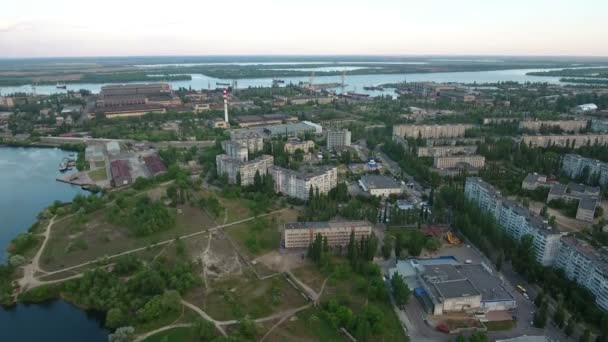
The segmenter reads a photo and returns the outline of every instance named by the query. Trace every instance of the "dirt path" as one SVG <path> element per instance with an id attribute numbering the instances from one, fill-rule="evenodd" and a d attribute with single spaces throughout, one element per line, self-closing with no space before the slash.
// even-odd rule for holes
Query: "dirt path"
<path id="1" fill-rule="evenodd" d="M 191 327 L 193 325 L 190 323 L 180 323 L 178 324 L 173 324 L 161 327 L 152 331 L 147 332 L 141 335 L 136 336 L 133 341 L 136 342 L 142 341 L 149 337 L 161 332 L 175 328 L 187 327 Z"/>
<path id="2" fill-rule="evenodd" d="M 224 336 L 227 336 L 227 334 L 223 328 L 218 321 L 215 320 L 197 306 L 188 302 L 184 300 L 181 300 L 182 304 L 188 307 L 197 313 L 204 319 L 213 323 L 218 331 Z"/>
<path id="3" fill-rule="evenodd" d="M 41 272 L 39 265 L 39 261 L 49 239 L 52 225 L 54 224 L 56 216 L 53 216 L 49 222 L 45 230 L 42 234 L 44 238 L 42 243 L 40 247 L 30 263 L 24 266 L 23 271 L 23 277 L 18 281 L 20 288 L 20 293 L 26 290 L 32 286 L 38 286 L 40 282 L 35 276 L 35 272 Z"/>

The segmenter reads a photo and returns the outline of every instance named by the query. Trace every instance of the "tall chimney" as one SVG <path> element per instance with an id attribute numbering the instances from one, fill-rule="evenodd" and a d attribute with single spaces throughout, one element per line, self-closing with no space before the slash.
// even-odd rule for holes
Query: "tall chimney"
<path id="1" fill-rule="evenodd" d="M 227 91 L 226 87 L 223 92 L 224 102 L 224 106 L 225 122 L 227 123 L 229 122 L 228 113 Z"/>

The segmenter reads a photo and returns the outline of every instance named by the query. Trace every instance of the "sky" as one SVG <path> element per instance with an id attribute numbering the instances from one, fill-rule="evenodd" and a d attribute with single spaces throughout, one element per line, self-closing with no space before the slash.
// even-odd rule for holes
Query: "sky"
<path id="1" fill-rule="evenodd" d="M 93 2 L 66 0 L 6 0 L 0 6 L 0 58 L 24 57 L 184 55 L 303 54 L 426 55 L 551 55 L 608 56 L 608 27 L 605 16 L 608 11 L 608 0 L 511 0 L 507 1 L 491 0 L 232 0 L 225 1 L 191 0 L 106 0 Z"/>

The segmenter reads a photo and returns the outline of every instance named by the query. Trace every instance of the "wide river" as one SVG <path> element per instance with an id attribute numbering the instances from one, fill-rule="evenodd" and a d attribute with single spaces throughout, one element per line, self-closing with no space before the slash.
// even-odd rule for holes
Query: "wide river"
<path id="1" fill-rule="evenodd" d="M 53 148 L 26 148 L 0 147 L 0 250 L 0 262 L 5 262 L 6 258 L 5 251 L 11 240 L 20 233 L 26 231 L 34 223 L 39 212 L 56 200 L 69 201 L 78 193 L 85 193 L 80 188 L 55 181 L 59 175 L 58 166 L 62 159 L 71 153 Z M 20 304 L 11 308 L 0 307 L 0 341 L 107 341 L 107 332 L 101 325 L 101 321 L 93 316 L 61 300 L 48 303 L 33 305 Z"/>
<path id="2" fill-rule="evenodd" d="M 471 83 L 488 83 L 510 81 L 514 81 L 522 83 L 529 82 L 536 82 L 559 83 L 559 77 L 531 76 L 526 75 L 527 72 L 551 70 L 553 69 L 512 69 L 508 70 L 461 72 L 422 73 L 402 74 L 353 75 L 345 77 L 345 90 L 367 93 L 373 96 L 383 94 L 393 94 L 392 90 L 378 91 L 364 91 L 363 86 L 377 85 L 389 83 L 423 81 Z M 179 87 L 198 89 L 216 88 L 216 82 L 232 84 L 233 80 L 229 79 L 219 79 L 200 74 L 191 74 L 191 80 L 169 82 L 175 90 Z M 68 84 L 66 89 L 58 89 L 53 85 L 36 86 L 37 94 L 48 94 L 64 92 L 72 90 L 86 89 L 98 94 L 101 87 L 108 83 L 82 83 L 80 84 Z M 237 88 L 243 88 L 264 86 L 268 87 L 272 85 L 273 78 L 254 78 L 250 79 L 237 79 Z M 0 87 L 0 93 L 7 94 L 18 92 L 32 92 L 31 85 Z M 341 76 L 319 76 L 314 78 L 314 83 L 341 83 Z M 279 77 L 287 83 L 308 82 L 311 77 Z"/>

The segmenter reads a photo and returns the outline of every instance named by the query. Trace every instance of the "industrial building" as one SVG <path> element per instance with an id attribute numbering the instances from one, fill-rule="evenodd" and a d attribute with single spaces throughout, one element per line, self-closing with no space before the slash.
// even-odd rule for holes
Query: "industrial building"
<path id="1" fill-rule="evenodd" d="M 351 144 L 351 132 L 345 129 L 341 130 L 329 130 L 327 133 L 327 149 L 331 151 L 338 147 L 349 147 Z"/>
<path id="2" fill-rule="evenodd" d="M 521 142 L 532 147 L 543 147 L 554 146 L 578 148 L 587 144 L 595 145 L 596 143 L 601 145 L 608 143 L 608 135 L 604 134 L 563 134 L 561 135 L 525 135 L 521 138 Z"/>
<path id="3" fill-rule="evenodd" d="M 564 120 L 542 121 L 543 120 L 535 121 L 530 120 L 520 122 L 519 127 L 521 129 L 533 132 L 538 132 L 544 129 L 550 130 L 556 127 L 566 132 L 578 133 L 583 130 L 587 129 L 588 121 L 586 120 Z"/>
<path id="4" fill-rule="evenodd" d="M 146 166 L 148 170 L 152 176 L 157 176 L 163 174 L 167 172 L 167 168 L 166 166 L 162 161 L 158 154 L 153 154 L 151 155 L 145 156 L 143 159 Z"/>
<path id="5" fill-rule="evenodd" d="M 561 239 L 558 254 L 555 263 L 555 267 L 562 269 L 567 277 L 586 288 L 595 296 L 595 300 L 598 306 L 604 310 L 608 311 L 608 252 L 605 250 L 597 250 L 587 243 L 577 239 L 573 236 L 566 236 Z"/>
<path id="6" fill-rule="evenodd" d="M 316 124 L 306 121 L 290 123 L 245 128 L 234 130 L 231 134 L 239 135 L 253 133 L 257 134 L 264 138 L 272 138 L 281 136 L 288 137 L 300 136 L 309 133 L 318 134 L 322 132 L 322 127 Z"/>
<path id="7" fill-rule="evenodd" d="M 269 168 L 272 167 L 274 159 L 269 155 L 264 155 L 249 161 L 244 161 L 234 158 L 232 158 L 225 154 L 216 155 L 216 160 L 217 174 L 220 175 L 227 174 L 229 183 L 233 184 L 237 184 L 237 175 L 240 175 L 241 185 L 248 185 L 253 184 L 256 171 L 261 175 L 267 174 Z"/>
<path id="8" fill-rule="evenodd" d="M 397 195 L 402 194 L 404 190 L 402 185 L 393 178 L 388 176 L 369 174 L 361 177 L 359 184 L 363 190 L 367 192 L 373 196 L 383 197 L 387 197 L 393 194 Z"/>
<path id="9" fill-rule="evenodd" d="M 541 217 L 537 216 L 528 209 L 515 202 L 502 197 L 502 195 L 490 184 L 477 177 L 468 177 L 465 186 L 465 194 L 466 198 L 476 204 L 481 210 L 489 213 L 493 216 L 500 227 L 512 238 L 518 241 L 525 235 L 529 235 L 533 237 L 533 243 L 537 261 L 544 266 L 552 265 L 556 257 L 559 244 L 559 239 L 561 235 L 557 229 L 550 226 Z"/>
<path id="10" fill-rule="evenodd" d="M 442 156 L 465 155 L 471 155 L 477 152 L 477 145 L 469 145 L 465 146 L 421 146 L 417 148 L 417 157 L 437 157 Z"/>
<path id="11" fill-rule="evenodd" d="M 272 166 L 268 172 L 272 175 L 275 185 L 274 187 L 276 192 L 291 197 L 305 200 L 309 200 L 309 192 L 311 188 L 321 194 L 327 194 L 329 191 L 337 186 L 337 167 L 331 167 L 310 172 L 305 172 L 292 170 L 276 166 Z"/>
<path id="12" fill-rule="evenodd" d="M 401 125 L 393 125 L 393 135 L 395 135 L 404 138 L 413 138 L 415 139 L 420 138 L 424 139 L 431 138 L 451 138 L 464 137 L 467 129 L 473 128 L 473 125 L 469 124 L 460 124 L 438 125 L 420 125 L 405 124 Z"/>
<path id="13" fill-rule="evenodd" d="M 460 156 L 435 156 L 433 166 L 439 169 L 448 169 L 461 168 L 463 167 L 468 168 L 479 169 L 484 167 L 485 163 L 485 157 L 480 155 L 462 155 Z"/>
<path id="14" fill-rule="evenodd" d="M 398 261 L 395 268 L 389 269 L 389 273 L 391 277 L 396 273 L 403 277 L 407 284 L 413 291 L 415 295 L 421 302 L 428 313 L 438 315 L 454 312 L 467 312 L 471 313 L 495 311 L 505 311 L 517 308 L 516 298 L 505 288 L 502 282 L 486 264 L 459 264 L 454 257 L 442 257 L 433 259 L 411 259 Z"/>
<path id="15" fill-rule="evenodd" d="M 570 178 L 576 178 L 582 174 L 587 169 L 588 178 L 584 181 L 589 182 L 594 177 L 598 177 L 598 181 L 600 185 L 608 185 L 608 164 L 595 159 L 588 158 L 575 154 L 565 154 L 562 160 L 562 171 Z"/>
<path id="16" fill-rule="evenodd" d="M 284 224 L 284 244 L 285 248 L 306 248 L 313 242 L 317 234 L 321 234 L 322 237 L 327 239 L 329 247 L 343 246 L 347 246 L 350 240 L 350 236 L 354 231 L 355 240 L 359 241 L 363 238 L 369 237 L 372 233 L 372 224 L 366 221 L 332 221 L 328 222 L 297 222 Z"/>
<path id="17" fill-rule="evenodd" d="M 244 128 L 249 127 L 268 125 L 272 125 L 284 123 L 296 122 L 298 121 L 297 117 L 286 114 L 280 113 L 275 114 L 253 115 L 240 116 L 236 118 L 236 119 L 240 126 Z"/>

